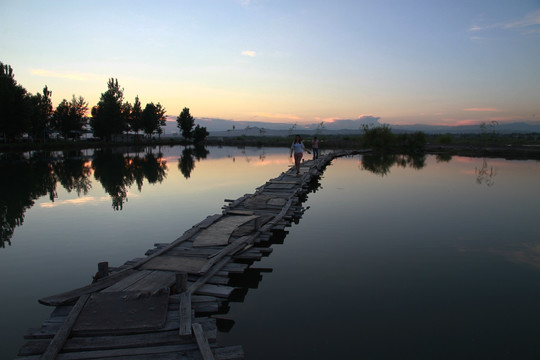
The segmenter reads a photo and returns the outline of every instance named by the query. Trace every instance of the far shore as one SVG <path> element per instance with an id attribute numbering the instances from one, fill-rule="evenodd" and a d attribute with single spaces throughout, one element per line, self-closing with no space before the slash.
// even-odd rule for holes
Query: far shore
<path id="1" fill-rule="evenodd" d="M 446 143 L 439 143 L 437 136 L 428 136 L 428 140 L 423 152 L 427 154 L 437 154 L 478 157 L 499 157 L 507 159 L 529 159 L 540 160 L 540 142 L 538 134 L 531 134 L 529 138 L 506 136 L 501 136 L 490 139 L 482 139 L 476 135 L 462 136 L 454 138 Z M 112 142 L 83 140 L 75 141 L 50 141 L 42 143 L 21 142 L 10 144 L 0 143 L 0 154 L 33 151 L 69 151 L 81 149 L 93 149 L 117 147 L 133 147 L 186 146 L 195 146 L 191 143 L 177 137 L 163 137 L 159 139 L 148 139 L 135 142 Z M 252 147 L 289 147 L 292 139 L 292 137 L 250 136 L 228 137 L 217 137 L 209 136 L 204 142 L 198 145 L 219 146 Z M 319 136 L 321 151 L 330 150 L 352 150 L 367 149 L 362 143 L 361 137 L 341 136 L 335 135 L 331 136 Z M 311 143 L 311 137 L 305 136 L 304 144 L 309 150 Z M 386 150 L 393 153 L 402 153 L 404 149 L 395 148 Z"/>

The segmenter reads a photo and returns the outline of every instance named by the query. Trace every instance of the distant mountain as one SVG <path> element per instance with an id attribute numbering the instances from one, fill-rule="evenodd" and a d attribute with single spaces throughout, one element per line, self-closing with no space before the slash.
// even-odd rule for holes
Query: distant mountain
<path id="1" fill-rule="evenodd" d="M 254 136 L 262 135 L 269 136 L 285 136 L 296 133 L 312 135 L 316 132 L 320 134 L 360 134 L 363 125 L 376 126 L 381 125 L 379 117 L 365 116 L 358 119 L 347 119 L 321 123 L 307 124 L 278 123 L 251 121 L 238 121 L 215 118 L 195 118 L 195 124 L 206 127 L 211 136 L 239 136 L 243 135 Z M 481 132 L 480 125 L 448 126 L 418 124 L 414 125 L 396 125 L 388 124 L 394 132 L 413 132 L 420 131 L 430 134 L 473 134 Z M 501 123 L 487 130 L 502 134 L 519 133 L 540 133 L 540 121 L 534 122 L 523 122 Z M 164 131 L 165 135 L 181 134 L 177 127 L 176 117 L 169 116 Z"/>

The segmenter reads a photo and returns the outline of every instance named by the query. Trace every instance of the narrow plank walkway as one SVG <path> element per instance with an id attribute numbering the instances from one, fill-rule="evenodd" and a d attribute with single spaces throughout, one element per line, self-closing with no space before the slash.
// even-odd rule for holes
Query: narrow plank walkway
<path id="1" fill-rule="evenodd" d="M 218 327 L 215 315 L 224 307 L 236 288 L 231 281 L 231 274 L 245 273 L 252 263 L 271 253 L 271 239 L 276 231 L 282 231 L 303 213 L 300 197 L 306 193 L 333 158 L 360 153 L 356 152 L 334 152 L 303 163 L 298 176 L 292 168 L 258 188 L 254 194 L 247 194 L 237 200 L 227 200 L 222 213 L 207 217 L 170 244 L 157 244 L 145 253 L 146 257 L 132 260 L 117 268 L 100 267 L 101 277 L 91 284 L 73 290 L 39 299 L 40 303 L 55 307 L 50 316 L 39 328 L 29 329 L 25 336 L 28 340 L 20 350 L 18 359 L 59 359 L 63 360 L 98 359 L 244 359 L 242 346 L 221 346 L 216 342 Z"/>

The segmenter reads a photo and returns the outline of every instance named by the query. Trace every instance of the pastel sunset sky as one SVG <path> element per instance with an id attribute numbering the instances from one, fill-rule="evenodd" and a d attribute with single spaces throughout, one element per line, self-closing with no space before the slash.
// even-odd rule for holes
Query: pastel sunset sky
<path id="1" fill-rule="evenodd" d="M 335 119 L 356 119 L 366 115 L 379 117 L 384 124 L 473 124 L 484 121 L 540 121 L 540 0 L 404 0 L 356 1 L 336 0 L 160 0 L 144 1 L 122 0 L 64 1 L 0 0 L 0 61 L 13 67 L 16 81 L 32 93 L 40 92 L 46 84 L 52 92 L 54 106 L 73 95 L 82 96 L 94 107 L 106 89 L 108 78 L 116 78 L 124 89 L 125 100 L 133 103 L 137 94 L 142 104 L 160 102 L 170 115 L 176 116 L 187 106 L 193 116 L 240 120 L 297 123 L 318 123 Z"/>

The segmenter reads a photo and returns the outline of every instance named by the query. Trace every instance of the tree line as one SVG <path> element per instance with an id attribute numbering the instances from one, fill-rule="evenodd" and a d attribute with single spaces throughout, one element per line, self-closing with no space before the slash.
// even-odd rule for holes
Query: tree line
<path id="1" fill-rule="evenodd" d="M 90 109 L 91 118 L 87 118 L 88 102 L 81 96 L 73 96 L 71 100 L 63 99 L 54 109 L 51 98 L 52 92 L 46 85 L 41 93 L 31 94 L 15 80 L 15 76 L 11 67 L 0 62 L 0 133 L 6 142 L 14 142 L 21 139 L 24 135 L 28 135 L 32 140 L 37 142 L 49 140 L 52 133 L 56 132 L 66 139 L 78 139 L 89 128 L 95 138 L 110 141 L 123 134 L 132 133 L 138 138 L 141 132 L 150 138 L 154 134 L 162 135 L 166 120 L 165 114 L 166 110 L 160 103 L 147 103 L 144 110 L 137 95 L 133 104 L 124 100 L 124 89 L 120 87 L 117 79 L 109 78 L 107 85 L 107 90 L 101 94 L 99 102 Z M 205 127 L 196 126 L 188 108 L 184 108 L 177 118 L 177 125 L 185 139 L 198 143 L 204 140 L 209 134 Z"/>

